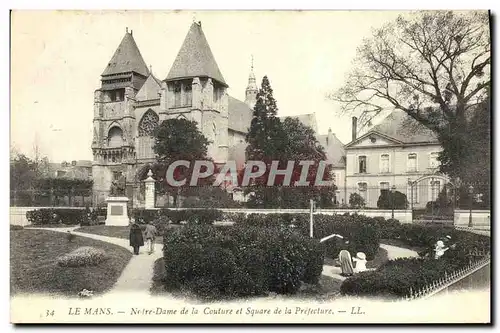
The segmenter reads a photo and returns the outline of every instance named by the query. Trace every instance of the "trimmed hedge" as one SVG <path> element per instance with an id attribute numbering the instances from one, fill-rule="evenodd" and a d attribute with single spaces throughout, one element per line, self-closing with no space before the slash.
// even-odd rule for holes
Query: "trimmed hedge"
<path id="1" fill-rule="evenodd" d="M 314 214 L 314 238 L 319 239 L 334 234 L 339 234 L 350 241 L 347 246 L 335 238 L 325 241 L 322 245 L 326 255 L 332 258 L 336 258 L 341 249 L 348 249 L 351 253 L 364 252 L 367 256 L 367 260 L 372 260 L 377 252 L 379 247 L 379 229 L 387 222 L 382 218 L 373 218 L 355 214 L 334 215 Z M 268 214 L 249 214 L 246 219 L 237 223 L 241 225 L 268 228 L 290 228 L 296 230 L 305 236 L 309 236 L 309 214 L 289 214 L 272 213 Z"/>
<path id="2" fill-rule="evenodd" d="M 323 260 L 323 251 L 318 241 L 309 238 L 285 228 L 238 227 L 224 228 L 202 225 L 188 225 L 183 228 L 178 228 L 164 237 L 165 285 L 168 290 L 186 288 L 200 297 L 213 299 L 257 295 L 264 295 L 269 292 L 284 294 L 292 294 L 297 292 L 302 282 L 316 283 L 321 275 Z"/>
<path id="3" fill-rule="evenodd" d="M 175 210 L 165 209 L 157 210 L 133 209 L 132 215 L 138 223 L 147 223 L 156 220 L 161 217 L 163 217 L 175 224 L 179 224 L 182 222 L 186 222 L 192 224 L 213 224 L 213 222 L 223 219 L 223 214 L 221 210 L 211 209 L 197 209 Z"/>
<path id="4" fill-rule="evenodd" d="M 78 209 L 50 208 L 40 209 L 26 212 L 26 216 L 29 222 L 34 225 L 46 225 L 55 224 L 76 225 L 86 223 L 87 217 L 85 210 Z"/>

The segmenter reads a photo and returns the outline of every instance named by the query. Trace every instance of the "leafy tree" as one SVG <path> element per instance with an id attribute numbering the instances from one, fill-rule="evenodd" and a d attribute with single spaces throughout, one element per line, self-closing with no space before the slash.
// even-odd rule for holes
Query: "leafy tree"
<path id="1" fill-rule="evenodd" d="M 349 199 L 349 204 L 351 208 L 363 208 L 366 204 L 366 203 L 363 197 L 357 193 L 351 193 Z"/>
<path id="2" fill-rule="evenodd" d="M 408 203 L 406 195 L 398 191 L 392 192 L 388 190 L 382 190 L 377 202 L 377 207 L 381 209 L 407 209 Z"/>
<path id="3" fill-rule="evenodd" d="M 371 119 L 388 108 L 394 108 L 402 110 L 412 118 L 434 131 L 449 152 L 446 158 L 452 168 L 460 168 L 461 162 L 471 152 L 468 143 L 470 130 L 466 114 L 473 111 L 474 106 L 485 99 L 490 85 L 490 52 L 489 17 L 487 12 L 418 11 L 409 15 L 402 15 L 395 21 L 375 31 L 372 38 L 366 39 L 359 48 L 354 69 L 349 73 L 345 85 L 332 96 L 334 100 L 341 102 L 343 112 L 363 111 L 360 122 L 361 128 L 370 123 Z M 458 173 L 448 167 L 447 172 Z"/>
<path id="4" fill-rule="evenodd" d="M 18 154 L 11 158 L 10 167 L 10 182 L 11 198 L 12 204 L 25 205 L 31 205 L 34 182 L 36 178 L 36 169 L 33 160 L 32 160 L 23 154 L 16 153 Z"/>
<path id="5" fill-rule="evenodd" d="M 161 193 L 167 193 L 173 195 L 174 199 L 174 205 L 178 205 L 178 199 L 179 195 L 185 196 L 196 192 L 198 187 L 191 187 L 190 182 L 194 167 L 194 162 L 204 160 L 214 163 L 207 155 L 208 147 L 210 142 L 197 127 L 196 121 L 191 121 L 182 118 L 178 119 L 169 119 L 164 121 L 155 129 L 154 134 L 155 141 L 154 150 L 157 156 L 157 163 L 153 166 L 154 172 L 158 179 L 157 191 Z M 185 185 L 178 187 L 172 186 L 166 182 L 166 171 L 173 162 L 181 160 L 191 162 L 189 167 L 180 166 L 176 168 L 173 175 L 175 180 L 179 181 L 186 179 Z M 214 179 L 210 177 L 205 179 L 201 179 L 197 184 L 199 186 L 205 186 L 210 184 Z M 141 180 L 145 179 L 149 168 L 144 168 L 141 176 Z"/>

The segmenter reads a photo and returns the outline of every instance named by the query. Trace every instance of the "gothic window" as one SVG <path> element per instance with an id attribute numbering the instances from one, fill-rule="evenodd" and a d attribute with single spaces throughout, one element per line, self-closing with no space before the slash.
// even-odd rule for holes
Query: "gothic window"
<path id="1" fill-rule="evenodd" d="M 123 134 L 122 130 L 119 127 L 115 126 L 109 130 L 108 137 L 108 146 L 111 147 L 121 147 L 123 144 Z"/>
<path id="2" fill-rule="evenodd" d="M 192 104 L 192 86 L 190 82 L 188 82 L 184 84 L 184 101 L 183 106 L 191 106 Z"/>
<path id="3" fill-rule="evenodd" d="M 150 108 L 143 116 L 139 124 L 139 126 L 138 133 L 139 137 L 148 136 L 152 136 L 153 132 L 158 125 L 159 119 L 158 115 L 153 111 Z"/>
<path id="4" fill-rule="evenodd" d="M 182 88 L 181 83 L 179 82 L 175 82 L 173 91 L 174 93 L 174 107 L 179 107 L 181 106 Z"/>

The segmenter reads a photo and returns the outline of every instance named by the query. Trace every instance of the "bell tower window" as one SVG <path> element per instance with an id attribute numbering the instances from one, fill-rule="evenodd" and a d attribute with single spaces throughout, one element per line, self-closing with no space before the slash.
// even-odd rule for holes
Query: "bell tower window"
<path id="1" fill-rule="evenodd" d="M 173 101 L 173 107 L 175 108 L 184 107 L 188 107 L 192 106 L 192 80 L 186 80 L 184 81 L 177 81 L 173 82 L 172 88 L 171 88 L 174 96 Z"/>

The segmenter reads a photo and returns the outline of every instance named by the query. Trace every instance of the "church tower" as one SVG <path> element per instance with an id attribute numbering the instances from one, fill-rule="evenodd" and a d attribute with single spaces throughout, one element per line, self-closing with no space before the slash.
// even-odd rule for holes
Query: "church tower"
<path id="1" fill-rule="evenodd" d="M 256 99 L 258 91 L 258 87 L 257 87 L 255 75 L 253 69 L 254 69 L 253 62 L 253 55 L 252 57 L 251 68 L 248 80 L 248 84 L 246 89 L 245 102 L 249 107 L 251 109 L 253 109 L 256 102 Z"/>
<path id="2" fill-rule="evenodd" d="M 227 90 L 228 86 L 221 73 L 202 29 L 201 22 L 193 22 L 168 74 L 162 85 L 160 107 L 160 121 L 171 118 L 183 117 L 187 119 L 196 121 L 200 130 L 211 142 L 208 149 L 208 155 L 213 158 L 216 163 L 226 163 L 228 154 L 228 99 Z"/>
<path id="3" fill-rule="evenodd" d="M 134 178 L 135 151 L 134 142 L 136 122 L 134 111 L 135 98 L 138 91 L 144 83 L 149 75 L 149 70 L 140 52 L 132 34 L 127 28 L 126 33 L 101 76 L 101 87 L 94 92 L 94 111 L 92 148 L 93 152 L 93 170 L 95 202 L 101 202 L 107 197 L 112 181 L 124 173 L 127 179 L 127 196 L 132 197 L 130 185 Z"/>

